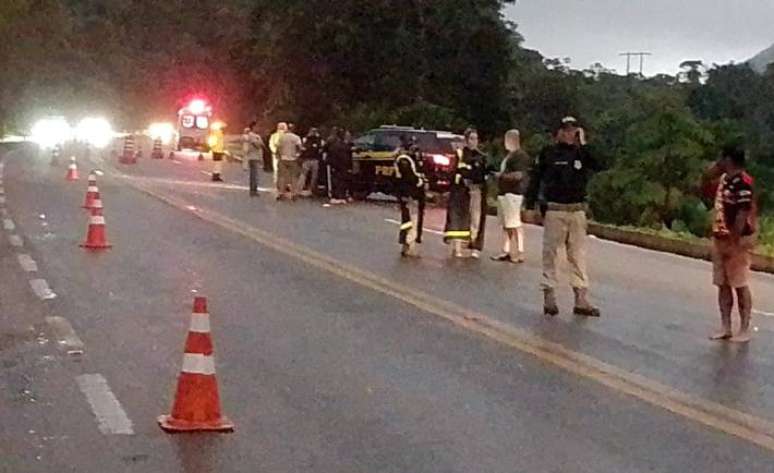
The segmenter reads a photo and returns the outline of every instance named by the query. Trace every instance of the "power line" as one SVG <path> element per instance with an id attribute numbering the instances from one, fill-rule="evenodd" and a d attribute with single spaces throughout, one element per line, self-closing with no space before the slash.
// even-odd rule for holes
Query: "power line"
<path id="1" fill-rule="evenodd" d="M 624 53 L 620 53 L 619 56 L 626 56 L 627 60 L 626 73 L 627 77 L 631 72 L 631 57 L 639 57 L 640 61 L 639 70 L 639 75 L 642 76 L 643 74 L 645 57 L 653 54 L 649 52 L 626 52 Z"/>

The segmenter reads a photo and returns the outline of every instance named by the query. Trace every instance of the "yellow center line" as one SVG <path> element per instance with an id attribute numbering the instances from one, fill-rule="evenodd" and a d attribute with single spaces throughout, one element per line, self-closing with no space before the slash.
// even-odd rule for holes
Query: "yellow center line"
<path id="1" fill-rule="evenodd" d="M 312 266 L 411 305 L 424 312 L 416 315 L 431 314 L 469 331 L 492 339 L 584 378 L 589 379 L 617 391 L 720 431 L 748 441 L 774 452 L 774 422 L 676 390 L 669 386 L 622 369 L 587 355 L 566 348 L 511 325 L 496 320 L 490 317 L 387 279 L 378 275 L 345 263 L 301 245 L 294 243 L 211 210 L 193 207 L 186 201 L 154 190 L 141 181 L 119 174 L 129 185 L 178 209 L 284 254 L 300 260 Z"/>

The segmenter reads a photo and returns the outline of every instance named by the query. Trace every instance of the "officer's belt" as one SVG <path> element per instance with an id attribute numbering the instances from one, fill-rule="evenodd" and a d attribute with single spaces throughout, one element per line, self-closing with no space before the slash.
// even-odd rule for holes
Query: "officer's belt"
<path id="1" fill-rule="evenodd" d="M 547 211 L 557 211 L 572 212 L 587 211 L 588 207 L 586 203 L 577 203 L 565 204 L 549 202 L 547 205 Z"/>

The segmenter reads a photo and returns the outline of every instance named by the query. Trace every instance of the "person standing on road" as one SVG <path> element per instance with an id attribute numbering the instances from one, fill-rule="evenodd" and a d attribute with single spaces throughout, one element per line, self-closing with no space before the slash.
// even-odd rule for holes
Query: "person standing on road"
<path id="1" fill-rule="evenodd" d="M 301 156 L 301 173 L 298 182 L 296 186 L 301 196 L 305 197 L 309 197 L 317 192 L 319 170 L 322 157 L 323 147 L 323 141 L 317 128 L 311 128 L 303 141 L 304 150 Z M 304 189 L 308 183 L 309 189 Z"/>
<path id="2" fill-rule="evenodd" d="M 476 129 L 469 128 L 464 132 L 465 140 L 465 146 L 457 152 L 456 169 L 450 189 L 445 230 L 444 241 L 452 243 L 452 255 L 457 258 L 464 257 L 462 250 L 463 242 L 468 242 L 471 257 L 478 259 L 483 249 L 486 217 L 486 191 L 487 161 L 486 156 L 478 149 L 479 139 Z"/>
<path id="3" fill-rule="evenodd" d="M 513 129 L 505 133 L 504 143 L 508 154 L 501 163 L 500 171 L 497 175 L 499 192 L 498 201 L 498 213 L 504 231 L 503 254 L 491 257 L 493 260 L 503 262 L 524 263 L 524 230 L 521 217 L 521 212 L 528 181 L 528 173 L 533 164 L 530 157 L 521 147 L 519 130 Z"/>
<path id="4" fill-rule="evenodd" d="M 396 196 L 399 202 L 401 213 L 401 224 L 399 234 L 399 242 L 402 246 L 401 255 L 405 257 L 419 257 L 417 245 L 421 245 L 426 195 L 426 180 L 422 171 L 422 161 L 416 158 L 422 154 L 405 136 L 401 138 L 402 144 L 398 151 L 394 164 L 395 176 L 397 180 L 396 187 Z"/>
<path id="5" fill-rule="evenodd" d="M 283 199 L 283 195 L 294 201 L 297 193 L 296 185 L 298 181 L 300 172 L 300 166 L 298 160 L 303 150 L 303 144 L 301 138 L 294 133 L 294 129 L 289 126 L 287 131 L 283 133 L 279 140 L 278 149 L 278 155 L 277 200 Z"/>
<path id="6" fill-rule="evenodd" d="M 214 122 L 212 126 L 209 142 L 212 154 L 213 164 L 212 181 L 217 182 L 222 182 L 223 180 L 221 176 L 222 174 L 223 161 L 225 153 L 225 139 L 224 132 L 225 124 L 220 122 Z"/>
<path id="7" fill-rule="evenodd" d="M 544 314 L 554 316 L 559 313 L 555 295 L 560 249 L 565 249 L 571 270 L 570 280 L 575 296 L 574 314 L 591 317 L 600 317 L 600 310 L 588 301 L 589 280 L 586 269 L 587 209 L 586 199 L 588 182 L 593 172 L 599 170 L 599 166 L 589 151 L 584 130 L 573 117 L 564 117 L 556 134 L 557 143 L 544 149 L 536 161 L 531 174 L 527 196 L 527 207 L 533 209 L 541 190 L 546 203 L 546 213 L 544 219 L 543 252 L 543 274 L 541 286 L 544 293 Z"/>
<path id="8" fill-rule="evenodd" d="M 327 163 L 330 168 L 330 182 L 331 194 L 330 205 L 346 204 L 349 185 L 349 171 L 352 161 L 352 154 L 350 145 L 345 142 L 345 130 L 338 129 L 326 145 L 326 157 Z"/>
<path id="9" fill-rule="evenodd" d="M 244 157 L 242 166 L 249 170 L 249 193 L 251 197 L 258 197 L 258 167 L 259 161 L 263 159 L 264 151 L 264 143 L 258 132 L 257 126 L 257 122 L 252 122 L 245 130 L 243 137 L 243 151 Z"/>
<path id="10" fill-rule="evenodd" d="M 287 123 L 283 122 L 278 122 L 276 131 L 269 137 L 269 147 L 271 154 L 272 161 L 273 183 L 274 187 L 277 187 L 278 171 L 278 158 L 279 160 L 278 152 L 280 140 L 282 136 L 288 129 Z"/>
<path id="11" fill-rule="evenodd" d="M 718 288 L 718 300 L 721 317 L 721 330 L 710 338 L 714 340 L 730 340 L 734 342 L 744 343 L 751 341 L 752 295 L 749 286 L 749 277 L 751 262 L 751 254 L 756 244 L 757 225 L 754 186 L 754 180 L 745 170 L 745 154 L 743 150 L 730 147 L 722 151 L 721 159 L 710 168 L 704 177 L 708 180 L 720 177 L 715 200 L 715 217 L 713 225 L 713 247 L 712 251 L 713 269 L 713 282 Z M 732 313 L 734 305 L 734 292 L 736 292 L 738 309 L 741 321 L 739 333 L 733 337 L 732 326 Z"/>

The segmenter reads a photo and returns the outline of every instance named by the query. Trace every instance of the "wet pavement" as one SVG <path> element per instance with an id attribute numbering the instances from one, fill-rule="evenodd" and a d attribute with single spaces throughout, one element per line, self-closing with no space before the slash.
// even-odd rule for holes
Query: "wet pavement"
<path id="1" fill-rule="evenodd" d="M 93 471 L 460 472 L 569 471 L 578 472 L 769 471 L 773 452 L 680 412 L 642 400 L 423 311 L 404 297 L 394 297 L 353 277 L 340 277 L 289 252 L 282 252 L 139 191 L 136 184 L 184 204 L 233 219 L 302 251 L 311 251 L 351 267 L 476 312 L 577 353 L 764 421 L 774 418 L 774 398 L 770 385 L 773 358 L 769 345 L 774 319 L 758 316 L 756 339 L 749 347 L 712 344 L 705 339 L 716 323 L 709 264 L 600 241 L 591 242 L 593 293 L 604 312 L 602 320 L 579 320 L 567 314 L 570 302 L 564 293 L 562 317 L 546 321 L 539 312 L 539 228 L 528 227 L 527 264 L 519 266 L 482 261 L 449 261 L 439 235 L 427 233 L 421 261 L 402 261 L 398 256 L 396 210 L 389 204 L 365 203 L 324 209 L 319 201 L 275 202 L 264 192 L 259 199 L 248 199 L 244 174 L 236 164 L 227 166 L 224 186 L 207 182 L 207 163 L 185 160 L 142 161 L 137 166 L 117 168 L 129 178 L 110 172 L 99 180 L 112 250 L 95 255 L 79 249 L 88 222 L 82 204 L 87 164 L 81 163 L 82 181 L 66 183 L 63 170 L 27 152 L 5 156 L 6 204 L 31 255 L 58 298 L 36 301 L 5 237 L 0 241 L 0 267 L 3 271 L 0 329 L 0 374 L 3 384 L 0 471 Z M 209 295 L 223 410 L 237 423 L 234 434 L 168 436 L 156 426 L 156 416 L 169 411 L 194 294 Z M 75 378 L 84 374 L 101 374 L 133 424 L 133 435 L 103 435 Z M 67 318 L 84 344 L 84 355 L 72 356 L 52 344 L 44 319 L 53 315 Z M 762 311 L 774 312 L 774 278 L 756 274 L 754 289 Z M 490 219 L 487 257 L 496 252 L 499 240 L 494 219 Z M 439 230 L 444 212 L 438 208 L 430 211 L 427 227 Z M 13 399 L 31 386 L 44 403 Z"/>

